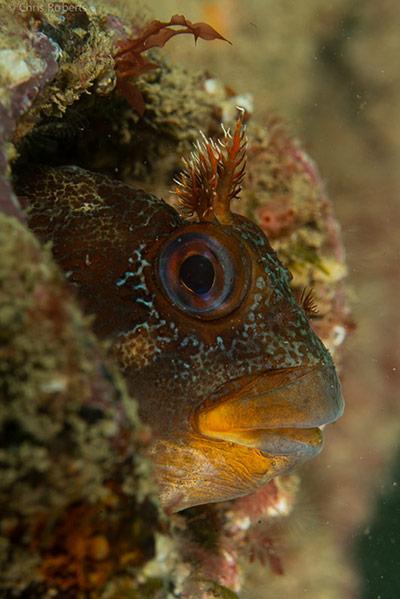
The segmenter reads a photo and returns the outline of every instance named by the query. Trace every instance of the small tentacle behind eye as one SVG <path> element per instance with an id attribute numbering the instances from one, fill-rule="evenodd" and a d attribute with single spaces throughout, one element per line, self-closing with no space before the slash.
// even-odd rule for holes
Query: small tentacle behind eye
<path id="1" fill-rule="evenodd" d="M 315 298 L 314 293 L 312 288 L 304 287 L 297 301 L 300 306 L 308 319 L 312 318 L 318 314 L 319 312 Z"/>

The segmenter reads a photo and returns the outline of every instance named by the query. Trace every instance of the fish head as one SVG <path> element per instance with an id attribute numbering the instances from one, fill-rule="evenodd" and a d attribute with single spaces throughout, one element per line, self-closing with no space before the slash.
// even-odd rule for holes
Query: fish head
<path id="1" fill-rule="evenodd" d="M 225 130 L 225 141 L 219 145 L 205 138 L 185 167 L 177 188 L 183 214 L 159 199 L 119 181 L 75 167 L 41 168 L 20 173 L 14 185 L 22 201 L 30 206 L 27 221 L 43 242 L 51 242 L 52 252 L 87 313 L 93 315 L 93 326 L 98 335 L 109 340 L 130 392 L 138 402 L 140 416 L 153 430 L 152 454 L 162 503 L 174 512 L 193 505 L 231 499 L 255 491 L 275 476 L 288 472 L 319 453 L 323 445 L 322 426 L 339 418 L 344 406 L 340 386 L 331 357 L 310 326 L 309 321 L 290 290 L 290 273 L 281 263 L 261 229 L 249 219 L 230 211 L 231 200 L 238 196 L 245 171 L 245 137 L 240 116 L 233 138 Z"/>

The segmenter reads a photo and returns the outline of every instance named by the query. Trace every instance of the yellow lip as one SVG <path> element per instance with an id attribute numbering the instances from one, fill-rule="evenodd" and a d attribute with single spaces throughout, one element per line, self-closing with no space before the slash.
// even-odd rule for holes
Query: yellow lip
<path id="1" fill-rule="evenodd" d="M 210 397 L 202 404 L 194 415 L 193 424 L 200 434 L 210 438 L 223 440 L 257 449 L 269 455 L 296 455 L 304 459 L 308 459 L 319 453 L 323 446 L 323 436 L 319 426 L 337 419 L 342 413 L 344 404 L 339 385 L 333 368 L 328 365 L 313 367 L 300 367 L 269 371 L 259 375 L 243 377 L 230 382 L 214 399 Z"/>

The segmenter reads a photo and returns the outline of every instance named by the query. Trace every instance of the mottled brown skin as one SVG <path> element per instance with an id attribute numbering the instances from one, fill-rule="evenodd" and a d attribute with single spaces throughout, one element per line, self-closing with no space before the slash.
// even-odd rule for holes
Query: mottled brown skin
<path id="1" fill-rule="evenodd" d="M 153 428 L 155 440 L 152 449 L 162 503 L 175 511 L 194 505 L 230 499 L 250 492 L 264 485 L 273 477 L 291 470 L 320 451 L 324 442 L 319 426 L 339 418 L 343 408 L 343 399 L 331 357 L 310 327 L 307 319 L 289 290 L 290 274 L 281 264 L 261 230 L 245 217 L 224 212 L 224 217 L 187 224 L 172 207 L 146 193 L 105 177 L 73 167 L 45 168 L 19 175 L 16 184 L 17 192 L 29 206 L 29 225 L 44 242 L 51 241 L 55 258 L 76 290 L 85 311 L 94 315 L 94 328 L 101 337 L 110 339 L 133 396 L 138 399 L 141 418 Z M 184 255 L 210 253 L 211 246 L 214 263 L 213 297 L 207 307 L 208 295 L 189 292 L 189 305 L 185 304 L 188 290 L 180 278 L 180 250 Z"/>

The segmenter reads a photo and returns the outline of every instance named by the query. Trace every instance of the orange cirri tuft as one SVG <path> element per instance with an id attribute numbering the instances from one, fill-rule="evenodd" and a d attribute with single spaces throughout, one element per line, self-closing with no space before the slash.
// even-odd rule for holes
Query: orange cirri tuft
<path id="1" fill-rule="evenodd" d="M 216 143 L 202 134 L 202 141 L 197 142 L 189 160 L 183 159 L 185 167 L 179 178 L 174 181 L 177 185 L 175 192 L 178 197 L 181 208 L 181 215 L 191 217 L 196 213 L 199 221 L 216 221 L 220 223 L 228 223 L 231 219 L 230 204 L 233 199 L 238 197 L 241 190 L 246 170 L 246 160 L 247 140 L 243 123 L 245 110 L 238 106 L 239 116 L 233 136 L 223 126 L 224 138 Z"/>
<path id="2" fill-rule="evenodd" d="M 119 49 L 114 56 L 116 62 L 115 67 L 117 78 L 117 86 L 120 92 L 135 109 L 142 115 L 145 109 L 145 105 L 142 95 L 130 80 L 150 70 L 159 68 L 157 64 L 142 56 L 143 52 L 156 47 L 162 48 L 168 40 L 176 35 L 188 33 L 194 35 L 195 41 L 199 38 L 209 41 L 217 39 L 231 43 L 208 24 L 203 22 L 193 23 L 188 20 L 182 15 L 173 15 L 169 22 L 153 20 L 139 37 L 119 41 L 117 45 Z M 181 29 L 173 29 L 174 25 Z"/>

